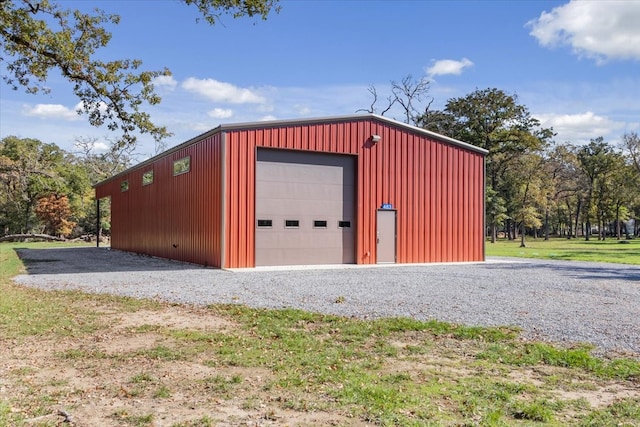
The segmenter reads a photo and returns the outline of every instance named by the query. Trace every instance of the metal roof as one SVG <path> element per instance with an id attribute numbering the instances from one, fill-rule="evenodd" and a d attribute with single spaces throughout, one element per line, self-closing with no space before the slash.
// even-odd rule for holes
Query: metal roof
<path id="1" fill-rule="evenodd" d="M 291 125 L 316 124 L 373 120 L 420 134 L 464 148 L 468 150 L 477 152 L 486 155 L 488 151 L 480 147 L 434 132 L 379 115 L 367 113 L 369 114 L 359 114 L 310 118 L 291 119 L 222 124 L 208 131 L 198 135 L 182 143 L 152 157 L 94 185 L 94 188 L 126 174 L 132 170 L 154 162 L 158 159 L 171 154 L 188 146 L 198 142 L 220 132 L 248 129 L 279 127 Z"/>

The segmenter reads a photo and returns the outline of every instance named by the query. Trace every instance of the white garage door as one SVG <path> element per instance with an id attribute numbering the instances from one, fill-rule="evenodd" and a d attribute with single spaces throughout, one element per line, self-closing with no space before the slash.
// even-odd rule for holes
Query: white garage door
<path id="1" fill-rule="evenodd" d="M 355 263 L 355 157 L 343 155 L 270 149 L 258 149 L 256 171 L 256 265 L 261 266 L 271 265 L 328 264 Z"/>

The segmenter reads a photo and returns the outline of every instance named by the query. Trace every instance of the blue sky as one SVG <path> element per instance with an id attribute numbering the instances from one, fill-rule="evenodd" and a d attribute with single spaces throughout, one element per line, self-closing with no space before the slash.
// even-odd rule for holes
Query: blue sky
<path id="1" fill-rule="evenodd" d="M 222 123 L 344 115 L 369 107 L 372 99 L 367 87 L 374 84 L 380 96 L 376 107 L 382 111 L 392 80 L 398 81 L 409 74 L 416 78 L 426 77 L 431 81 L 429 94 L 433 99 L 432 109 L 442 109 L 449 98 L 465 96 L 475 90 L 495 87 L 514 95 L 546 126 L 554 126 L 557 142 L 583 143 L 600 136 L 616 144 L 624 132 L 640 132 L 640 17 L 640 1 L 332 1 L 282 0 L 280 14 L 271 14 L 268 20 L 224 17 L 221 25 L 211 26 L 198 20 L 197 11 L 176 0 L 114 1 L 60 1 L 63 8 L 96 7 L 121 16 L 120 24 L 112 28 L 112 42 L 100 55 L 102 59 L 141 58 L 144 69 L 157 70 L 168 67 L 174 75 L 155 82 L 163 103 L 148 109 L 157 124 L 166 125 L 174 135 L 166 142 L 169 148 Z M 89 126 L 84 118 L 74 113 L 78 100 L 72 96 L 71 87 L 54 71 L 46 85 L 53 90 L 49 94 L 35 96 L 12 90 L 0 82 L 0 137 L 11 135 L 36 138 L 72 151 L 77 137 L 98 137 L 98 148 L 109 136 L 108 130 Z M 152 139 L 142 137 L 138 151 L 144 156 L 155 153 Z M 402 119 L 400 112 L 391 111 L 385 116 Z"/>

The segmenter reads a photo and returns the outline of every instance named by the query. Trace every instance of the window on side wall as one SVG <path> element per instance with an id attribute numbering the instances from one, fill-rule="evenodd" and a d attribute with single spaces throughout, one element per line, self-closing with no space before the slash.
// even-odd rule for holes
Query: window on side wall
<path id="1" fill-rule="evenodd" d="M 190 171 L 190 156 L 188 156 L 174 161 L 173 164 L 173 175 L 175 176 L 187 173 Z"/>
<path id="2" fill-rule="evenodd" d="M 145 172 L 142 177 L 142 182 L 143 186 L 153 183 L 154 177 L 154 171 L 152 170 L 148 170 L 150 171 Z"/>
<path id="3" fill-rule="evenodd" d="M 129 190 L 129 182 L 128 180 L 124 180 L 123 182 L 122 180 L 120 187 L 122 192 L 125 192 Z"/>

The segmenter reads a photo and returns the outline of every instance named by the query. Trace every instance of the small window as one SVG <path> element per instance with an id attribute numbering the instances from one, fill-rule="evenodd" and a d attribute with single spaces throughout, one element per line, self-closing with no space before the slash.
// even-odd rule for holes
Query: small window
<path id="1" fill-rule="evenodd" d="M 341 228 L 350 228 L 351 226 L 351 222 L 349 221 L 339 221 L 338 223 L 338 227 Z"/>
<path id="2" fill-rule="evenodd" d="M 272 227 L 272 220 L 270 219 L 258 219 L 257 221 L 258 227 Z"/>
<path id="3" fill-rule="evenodd" d="M 299 226 L 299 220 L 285 220 L 285 228 L 298 228 Z"/>
<path id="4" fill-rule="evenodd" d="M 142 177 L 142 182 L 143 186 L 146 185 L 153 183 L 154 175 L 154 174 L 153 170 L 148 170 L 150 171 L 145 172 Z"/>
<path id="5" fill-rule="evenodd" d="M 325 220 L 314 220 L 313 225 L 314 228 L 327 228 L 327 221 Z"/>
<path id="6" fill-rule="evenodd" d="M 128 180 L 125 180 L 121 182 L 121 191 L 124 192 L 129 190 L 129 184 Z"/>
<path id="7" fill-rule="evenodd" d="M 182 158 L 173 162 L 173 174 L 174 176 L 182 174 L 187 173 L 190 171 L 190 157 L 188 156 L 183 158 Z"/>

